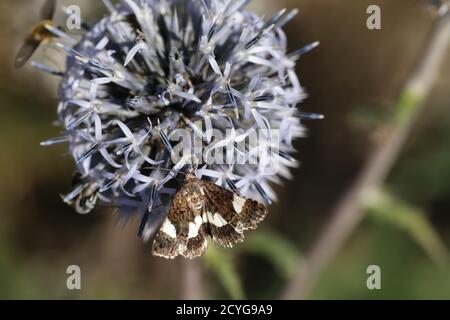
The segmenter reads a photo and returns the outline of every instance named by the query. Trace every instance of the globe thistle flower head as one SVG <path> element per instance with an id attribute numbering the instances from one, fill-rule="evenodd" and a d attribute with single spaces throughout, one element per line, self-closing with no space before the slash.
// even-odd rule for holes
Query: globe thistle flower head
<path id="1" fill-rule="evenodd" d="M 77 171 L 73 190 L 64 197 L 64 201 L 74 206 L 79 213 L 87 213 L 100 204 L 109 204 L 119 208 L 124 216 L 135 212 L 144 218 L 140 233 L 150 234 L 157 229 L 167 213 L 170 201 L 182 182 L 185 170 L 193 170 L 198 178 L 208 180 L 245 196 L 267 204 L 277 199 L 271 185 L 281 182 L 280 177 L 290 178 L 289 170 L 298 165 L 292 156 L 294 139 L 305 135 L 301 119 L 318 119 L 319 115 L 299 112 L 297 106 L 306 96 L 295 72 L 295 65 L 299 57 L 315 47 L 317 42 L 293 52 L 288 52 L 286 35 L 281 29 L 296 15 L 297 11 L 281 11 L 268 20 L 246 10 L 247 0 L 124 0 L 115 5 L 108 0 L 103 0 L 109 13 L 86 31 L 81 40 L 74 44 L 66 44 L 61 40 L 57 44 L 67 55 L 67 67 L 60 85 L 59 121 L 64 130 L 64 136 L 42 143 L 46 145 L 68 141 L 71 154 L 76 162 Z M 241 155 L 241 162 L 227 152 L 224 161 L 217 161 L 220 149 L 233 150 L 232 155 Z M 244 143 L 259 132 L 257 143 Z M 61 75 L 42 65 L 35 64 L 39 69 Z M 215 161 L 207 161 L 207 154 Z"/>

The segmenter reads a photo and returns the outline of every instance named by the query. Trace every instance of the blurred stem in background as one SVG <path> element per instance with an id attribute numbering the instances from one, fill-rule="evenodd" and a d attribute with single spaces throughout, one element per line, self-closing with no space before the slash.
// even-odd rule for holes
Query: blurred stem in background
<path id="1" fill-rule="evenodd" d="M 445 14 L 438 17 L 435 22 L 416 67 L 403 90 L 395 107 L 394 122 L 389 126 L 390 133 L 385 142 L 376 148 L 354 184 L 337 205 L 330 222 L 324 229 L 306 259 L 299 264 L 295 275 L 292 281 L 288 283 L 281 296 L 282 299 L 302 299 L 307 298 L 313 288 L 321 273 L 342 248 L 346 241 L 363 218 L 365 211 L 375 203 L 375 198 L 380 196 L 379 191 L 390 172 L 411 132 L 417 118 L 424 110 L 424 103 L 429 94 L 445 58 L 450 42 L 450 14 Z M 433 252 L 432 256 L 439 260 L 442 254 Z M 391 215 L 392 212 L 384 214 Z"/>
<path id="2" fill-rule="evenodd" d="M 204 283 L 207 283 L 204 279 L 202 267 L 200 260 L 180 260 L 179 268 L 181 277 L 180 297 L 179 298 L 183 300 L 199 300 L 205 298 L 205 292 Z"/>

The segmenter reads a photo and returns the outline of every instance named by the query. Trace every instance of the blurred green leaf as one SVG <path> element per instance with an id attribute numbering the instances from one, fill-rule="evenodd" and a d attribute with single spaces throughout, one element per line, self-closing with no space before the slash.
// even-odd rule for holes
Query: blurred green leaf
<path id="1" fill-rule="evenodd" d="M 432 225 L 426 217 L 425 213 L 421 210 L 414 207 L 400 200 L 389 194 L 380 192 L 373 200 L 368 209 L 370 214 L 375 217 L 397 226 L 410 234 L 414 240 L 418 243 L 434 262 L 440 265 L 447 265 L 449 257 L 447 249 Z"/>
<path id="2" fill-rule="evenodd" d="M 373 104 L 366 104 L 362 105 L 355 105 L 350 111 L 348 115 L 348 121 L 349 125 L 357 129 L 368 130 L 373 130 L 384 126 L 388 123 L 390 123 L 391 117 L 390 112 L 388 112 L 388 108 L 381 105 Z"/>
<path id="3" fill-rule="evenodd" d="M 300 257 L 295 246 L 276 232 L 268 230 L 258 230 L 258 232 L 254 232 L 248 235 L 244 243 L 239 249 L 248 253 L 259 255 L 268 260 L 275 268 L 280 275 L 288 279 L 294 272 L 300 258 Z"/>
<path id="4" fill-rule="evenodd" d="M 407 89 L 401 94 L 400 98 L 395 107 L 395 122 L 397 126 L 401 126 L 407 122 L 413 117 L 417 110 L 420 106 L 423 99 L 423 92 L 414 91 Z"/>
<path id="5" fill-rule="evenodd" d="M 394 189 L 396 194 L 414 203 L 426 203 L 430 204 L 439 203 L 446 203 L 450 195 L 450 166 L 448 165 L 450 161 L 450 119 L 447 114 L 439 114 L 440 119 L 429 119 L 434 123 L 416 133 L 414 137 L 414 145 L 409 148 L 400 160 L 389 180 L 389 184 Z"/>
<path id="6" fill-rule="evenodd" d="M 207 268 L 214 272 L 220 282 L 232 299 L 244 299 L 245 296 L 241 281 L 235 267 L 232 255 L 228 252 L 223 249 L 210 245 L 204 260 Z"/>

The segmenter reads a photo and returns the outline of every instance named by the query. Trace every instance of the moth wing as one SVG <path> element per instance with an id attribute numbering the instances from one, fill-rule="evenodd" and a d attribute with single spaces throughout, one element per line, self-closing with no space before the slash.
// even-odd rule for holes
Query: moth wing
<path id="1" fill-rule="evenodd" d="M 168 259 L 172 259 L 176 258 L 179 254 L 178 239 L 172 236 L 172 233 L 176 235 L 176 228 L 170 220 L 166 218 L 156 235 L 152 245 L 152 255 Z"/>
<path id="2" fill-rule="evenodd" d="M 264 220 L 267 213 L 266 207 L 256 201 L 242 197 L 226 189 L 207 181 L 197 180 L 194 185 L 187 184 L 180 189 L 175 196 L 167 217 L 156 235 L 152 248 L 153 255 L 171 259 L 181 255 L 187 258 L 192 259 L 204 255 L 208 247 L 207 236 L 211 236 L 215 244 L 224 247 L 231 247 L 236 243 L 242 242 L 244 238 L 244 231 L 256 228 L 259 223 Z M 186 194 L 190 194 L 191 189 L 202 190 L 203 194 L 201 201 L 195 205 L 190 202 Z"/>
<path id="3" fill-rule="evenodd" d="M 263 205 L 256 201 L 242 197 L 231 191 L 216 185 L 211 182 L 204 181 L 208 209 L 206 213 L 212 238 L 215 243 L 221 246 L 230 247 L 235 243 L 243 242 L 244 236 L 243 231 L 256 229 L 259 223 L 264 220 L 267 214 L 267 208 Z"/>
<path id="4" fill-rule="evenodd" d="M 181 189 L 175 196 L 167 217 L 164 221 L 161 227 L 157 233 L 152 246 L 152 251 L 153 255 L 169 259 L 173 259 L 180 255 L 190 259 L 193 259 L 204 255 L 207 249 L 207 228 L 201 216 L 195 213 L 191 206 L 183 195 L 183 189 Z M 188 186 L 184 186 L 183 188 L 188 188 Z"/>
<path id="5" fill-rule="evenodd" d="M 244 237 L 243 230 L 234 226 L 223 217 L 228 212 L 224 212 L 223 207 L 219 208 L 220 207 L 209 203 L 207 214 L 206 212 L 207 217 L 209 230 L 214 243 L 216 245 L 224 247 L 232 247 L 235 243 L 239 243 L 243 241 Z"/>
<path id="6" fill-rule="evenodd" d="M 180 247 L 184 247 L 182 240 L 182 225 L 183 215 L 190 211 L 185 200 L 180 195 L 179 191 L 174 198 L 168 215 L 165 219 L 156 235 L 152 245 L 152 254 L 161 257 L 168 259 L 173 259 L 180 255 Z"/>
<path id="7" fill-rule="evenodd" d="M 202 224 L 198 227 L 194 222 L 189 222 L 189 231 L 187 243 L 185 251 L 181 253 L 185 258 L 192 259 L 203 256 L 206 253 L 208 246 L 207 236 L 209 232 L 206 224 Z M 198 231 L 192 231 L 196 229 Z"/>

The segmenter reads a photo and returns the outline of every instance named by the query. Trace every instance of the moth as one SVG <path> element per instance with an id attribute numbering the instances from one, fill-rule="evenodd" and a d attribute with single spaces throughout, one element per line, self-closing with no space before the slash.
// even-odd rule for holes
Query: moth
<path id="1" fill-rule="evenodd" d="M 44 42 L 48 42 L 54 38 L 54 34 L 49 31 L 49 25 L 51 28 L 54 24 L 52 20 L 55 12 L 56 0 L 47 0 L 41 10 L 41 21 L 34 26 L 27 36 L 18 53 L 15 60 L 15 67 L 20 68 L 24 66 L 38 48 L 40 44 Z"/>
<path id="2" fill-rule="evenodd" d="M 267 207 L 256 201 L 242 197 L 237 193 L 219 186 L 209 181 L 198 179 L 194 173 L 188 173 L 181 187 L 175 195 L 167 217 L 162 224 L 153 241 L 152 250 L 153 255 L 169 259 L 173 259 L 180 255 L 191 260 L 204 255 L 208 246 L 207 238 L 211 237 L 215 245 L 226 247 L 231 247 L 235 244 L 243 241 L 245 231 L 256 229 L 258 225 L 267 216 Z"/>

